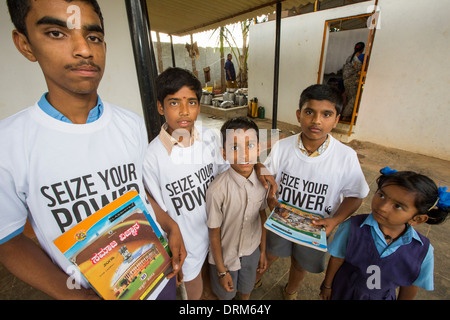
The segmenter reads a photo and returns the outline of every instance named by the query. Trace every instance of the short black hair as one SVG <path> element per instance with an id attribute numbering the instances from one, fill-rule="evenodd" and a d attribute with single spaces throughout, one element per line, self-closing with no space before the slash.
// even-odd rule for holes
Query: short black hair
<path id="1" fill-rule="evenodd" d="M 343 107 L 343 100 L 341 92 L 336 88 L 330 85 L 324 84 L 317 84 L 307 87 L 301 94 L 299 104 L 299 111 L 306 103 L 311 100 L 316 100 L 321 101 L 326 100 L 334 104 L 336 110 L 337 116 L 341 114 Z"/>
<path id="2" fill-rule="evenodd" d="M 7 4 L 10 16 L 13 23 L 18 32 L 23 33 L 28 39 L 28 34 L 25 21 L 31 7 L 31 0 L 7 0 Z M 78 1 L 82 1 L 91 4 L 95 11 L 99 17 L 103 31 L 104 31 L 104 22 L 102 13 L 99 5 L 96 0 L 63 0 L 67 2 Z"/>
<path id="3" fill-rule="evenodd" d="M 223 147 L 225 147 L 226 141 L 226 136 L 227 130 L 232 129 L 230 130 L 244 129 L 242 130 L 254 129 L 258 140 L 259 142 L 259 131 L 258 127 L 256 123 L 250 119 L 246 117 L 237 117 L 228 120 L 223 124 L 221 128 L 222 142 Z"/>
<path id="4" fill-rule="evenodd" d="M 169 67 L 156 78 L 155 82 L 156 82 L 157 99 L 164 107 L 164 100 L 167 95 L 175 94 L 177 92 L 183 87 L 186 86 L 195 92 L 195 93 L 199 102 L 202 95 L 202 87 L 201 83 L 198 79 L 193 73 L 188 70 L 176 67 Z"/>
<path id="5" fill-rule="evenodd" d="M 439 195 L 438 188 L 434 181 L 424 175 L 410 171 L 401 171 L 388 174 L 382 174 L 377 180 L 378 191 L 385 186 L 396 185 L 412 192 L 416 193 L 415 207 L 416 207 L 418 211 L 416 215 L 424 214 L 428 215 L 427 224 L 439 224 L 445 221 L 448 215 L 450 208 L 442 208 L 435 206 Z"/>

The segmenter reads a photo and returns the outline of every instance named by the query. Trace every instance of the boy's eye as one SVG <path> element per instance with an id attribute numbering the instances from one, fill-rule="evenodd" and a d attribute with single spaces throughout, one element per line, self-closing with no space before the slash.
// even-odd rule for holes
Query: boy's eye
<path id="1" fill-rule="evenodd" d="M 236 145 L 232 146 L 231 145 L 231 149 L 232 151 L 236 151 L 240 148 Z"/>
<path id="2" fill-rule="evenodd" d="M 196 100 L 192 100 L 188 102 L 190 103 L 189 104 L 193 106 L 196 106 L 198 104 Z"/>
<path id="3" fill-rule="evenodd" d="M 59 39 L 63 37 L 65 35 L 61 32 L 56 30 L 52 30 L 54 31 L 50 31 L 46 33 L 52 38 Z"/>
<path id="4" fill-rule="evenodd" d="M 103 42 L 103 38 L 96 36 L 88 36 L 88 40 L 90 40 L 90 41 L 99 43 Z"/>
<path id="5" fill-rule="evenodd" d="M 256 145 L 255 143 L 249 143 L 248 145 L 248 149 L 252 149 L 257 146 Z"/>

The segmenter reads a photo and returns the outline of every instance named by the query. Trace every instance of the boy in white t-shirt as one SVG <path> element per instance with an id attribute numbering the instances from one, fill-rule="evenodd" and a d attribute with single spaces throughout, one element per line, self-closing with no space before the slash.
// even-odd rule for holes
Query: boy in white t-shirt
<path id="1" fill-rule="evenodd" d="M 94 299 L 98 297 L 69 261 L 52 242 L 63 233 L 132 188 L 137 190 L 142 198 L 146 199 L 142 176 L 142 165 L 148 141 L 144 120 L 132 112 L 101 101 L 97 94 L 97 89 L 102 77 L 105 64 L 106 49 L 102 14 L 96 1 L 70 1 L 58 0 L 44 1 L 8 0 L 8 8 L 16 28 L 13 32 L 13 40 L 19 52 L 32 62 L 39 62 L 49 90 L 36 104 L 10 117 L 0 121 L 0 235 L 0 262 L 17 277 L 54 298 L 63 299 Z M 148 210 L 167 233 L 175 270 L 170 276 L 174 277 L 183 261 L 183 244 L 178 226 L 150 199 L 152 206 L 146 201 Z M 176 289 L 174 280 L 169 286 L 166 279 L 152 297 L 157 298 L 175 299 Z M 67 21 L 72 15 L 69 5 L 78 6 L 81 19 L 81 28 L 70 28 Z M 21 233 L 28 219 L 41 246 Z M 72 284 L 73 280 L 81 282 L 81 286 Z"/>
<path id="2" fill-rule="evenodd" d="M 148 146 L 144 162 L 144 182 L 147 189 L 164 211 L 178 224 L 182 234 L 187 253 L 179 279 L 184 281 L 188 299 L 197 300 L 201 298 L 203 287 L 203 282 L 201 272 L 208 250 L 208 230 L 206 226 L 205 199 L 206 191 L 210 183 L 219 172 L 219 163 L 223 163 L 219 156 L 216 138 L 212 131 L 194 124 L 201 109 L 199 103 L 202 93 L 201 82 L 190 71 L 180 68 L 169 68 L 159 75 L 156 80 L 157 94 L 157 107 L 160 114 L 165 116 L 166 122 L 162 127 L 160 133 Z"/>
<path id="3" fill-rule="evenodd" d="M 200 111 L 200 100 L 202 93 L 201 83 L 190 71 L 179 68 L 168 68 L 156 78 L 157 94 L 157 107 L 160 114 L 165 116 L 166 122 L 162 127 L 159 135 L 148 146 L 144 164 L 144 182 L 147 189 L 161 207 L 178 224 L 182 234 L 187 253 L 182 270 L 182 279 L 185 285 L 188 299 L 196 300 L 201 298 L 204 285 L 201 271 L 206 259 L 209 243 L 205 199 L 207 189 L 215 177 L 229 167 L 220 154 L 220 138 L 218 134 L 209 129 L 199 126 L 195 122 Z M 266 179 L 273 185 L 275 181 L 272 176 L 265 177 L 261 176 L 259 181 Z M 205 295 L 208 299 L 209 287 L 205 286 Z"/>
<path id="4" fill-rule="evenodd" d="M 277 142 L 272 149 L 270 154 L 265 163 L 268 170 L 274 175 L 278 185 L 278 199 L 307 211 L 323 215 L 324 219 L 318 220 L 317 224 L 325 226 L 328 237 L 333 229 L 356 211 L 362 203 L 362 199 L 367 196 L 369 189 L 362 171 L 355 151 L 341 143 L 330 135 L 331 130 L 337 126 L 342 108 L 342 98 L 340 93 L 333 87 L 326 85 L 312 85 L 304 90 L 300 97 L 299 108 L 296 113 L 302 132 Z M 271 232 L 267 232 L 267 256 L 269 267 L 279 257 L 286 257 L 291 256 L 291 263 L 289 280 L 283 291 L 285 299 L 294 300 L 297 295 L 297 289 L 307 272 L 320 273 L 325 269 L 325 253 L 311 248 L 295 244 Z M 260 285 L 262 274 L 258 274 L 256 286 Z"/>

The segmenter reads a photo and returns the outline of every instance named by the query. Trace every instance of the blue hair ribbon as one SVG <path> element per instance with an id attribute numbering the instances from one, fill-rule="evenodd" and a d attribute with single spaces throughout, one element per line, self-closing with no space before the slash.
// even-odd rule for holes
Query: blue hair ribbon
<path id="1" fill-rule="evenodd" d="M 450 207 L 450 192 L 447 192 L 448 187 L 439 187 L 438 190 L 438 201 L 436 205 L 438 207 L 442 209 L 444 209 Z"/>
<path id="2" fill-rule="evenodd" d="M 397 172 L 397 170 L 389 168 L 390 167 L 385 167 L 381 169 L 380 172 L 381 173 L 384 175 L 389 175 Z"/>

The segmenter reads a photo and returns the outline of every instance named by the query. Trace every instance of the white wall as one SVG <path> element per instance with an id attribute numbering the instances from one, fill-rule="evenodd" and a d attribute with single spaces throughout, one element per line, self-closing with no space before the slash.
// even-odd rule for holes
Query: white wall
<path id="1" fill-rule="evenodd" d="M 450 11 L 450 0 L 431 1 L 407 0 L 379 0 L 378 4 L 381 9 L 381 26 L 376 32 L 373 50 L 357 123 L 354 138 L 404 150 L 450 160 L 450 145 L 445 139 L 450 136 L 450 75 L 447 55 L 450 50 L 450 22 L 447 16 Z M 373 2 L 367 2 L 344 7 L 282 19 L 281 28 L 281 40 L 280 85 L 278 104 L 278 120 L 296 124 L 295 112 L 301 91 L 311 84 L 316 83 L 321 51 L 324 25 L 325 20 L 343 17 L 367 12 L 367 7 Z M 264 107 L 268 118 L 272 117 L 273 70 L 275 21 L 252 26 L 250 33 L 250 45 L 249 68 L 250 76 L 249 93 L 252 97 L 256 96 Z"/>
<path id="2" fill-rule="evenodd" d="M 129 30 L 124 1 L 99 0 L 105 20 L 107 51 L 107 62 L 104 76 L 99 88 L 99 94 L 103 100 L 116 104 L 142 115 L 142 108 Z M 30 62 L 19 53 L 13 44 L 11 35 L 13 28 L 5 1 L 0 1 L 0 41 L 2 45 L 2 50 L 0 62 L 0 119 L 7 117 L 35 103 L 47 89 L 44 78 L 38 64 Z"/>
<path id="3" fill-rule="evenodd" d="M 306 14 L 281 19 L 280 75 L 279 79 L 278 120 L 289 123 L 297 124 L 295 112 L 298 107 L 299 99 L 301 91 L 310 85 L 317 83 L 325 21 L 332 19 L 368 13 L 368 7 L 374 3 L 370 1 L 353 5 Z M 251 26 L 249 42 L 249 99 L 257 97 L 260 104 L 265 107 L 266 118 L 272 118 L 273 92 L 273 78 L 275 43 L 275 21 L 268 22 Z"/>
<path id="4" fill-rule="evenodd" d="M 447 139 L 450 135 L 450 63 L 447 55 L 450 50 L 450 23 L 448 17 L 450 10 L 450 0 L 435 1 L 381 0 L 379 5 L 381 9 L 381 27 L 376 32 L 374 45 L 357 125 L 356 138 L 397 148 L 450 160 L 450 144 Z"/>

